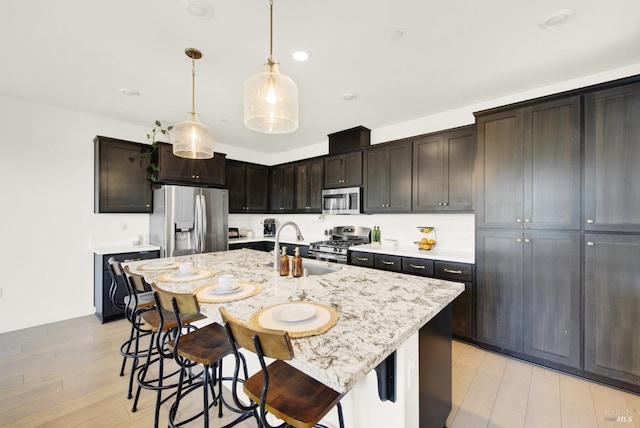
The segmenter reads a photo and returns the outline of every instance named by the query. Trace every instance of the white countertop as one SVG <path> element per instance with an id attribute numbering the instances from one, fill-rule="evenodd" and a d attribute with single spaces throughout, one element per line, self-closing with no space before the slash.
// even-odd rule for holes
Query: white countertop
<path id="1" fill-rule="evenodd" d="M 416 245 L 412 246 L 399 246 L 395 247 L 382 245 L 368 244 L 349 247 L 349 250 L 354 251 L 393 255 L 405 257 L 411 257 L 436 260 L 473 264 L 475 263 L 475 253 L 472 251 L 450 250 L 441 248 L 437 246 L 431 250 L 419 250 Z"/>
<path id="2" fill-rule="evenodd" d="M 141 244 L 137 245 L 127 244 L 113 244 L 109 245 L 105 245 L 95 246 L 91 247 L 91 251 L 98 255 L 113 254 L 117 254 L 135 252 L 143 252 L 160 250 L 159 246 L 151 244 Z"/>
<path id="3" fill-rule="evenodd" d="M 282 277 L 265 265 L 273 260 L 269 253 L 246 249 L 232 251 L 177 257 L 174 261 L 192 261 L 195 268 L 208 269 L 220 274 L 234 274 L 237 280 L 258 283 L 264 288 L 261 293 L 245 299 L 222 304 L 236 317 L 248 322 L 252 314 L 261 309 L 282 302 L 307 301 L 334 307 L 340 315 L 337 324 L 327 332 L 316 336 L 293 339 L 295 358 L 288 363 L 339 392 L 346 392 L 465 290 L 463 284 L 430 278 L 308 260 L 304 263 L 327 265 L 337 270 L 329 274 L 300 278 Z M 208 283 L 215 283 L 215 278 L 176 283 L 157 282 L 157 278 L 168 271 L 140 271 L 149 282 L 156 282 L 159 287 L 173 292 L 190 292 Z M 219 304 L 201 303 L 201 311 L 216 322 L 220 322 Z M 149 261 L 126 263 L 133 268 Z"/>

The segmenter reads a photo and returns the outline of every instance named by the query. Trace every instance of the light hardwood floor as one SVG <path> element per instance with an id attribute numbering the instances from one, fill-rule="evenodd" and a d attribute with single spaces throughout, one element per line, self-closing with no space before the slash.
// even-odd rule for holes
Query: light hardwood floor
<path id="1" fill-rule="evenodd" d="M 131 401 L 126 398 L 127 377 L 118 377 L 121 360 L 118 351 L 120 343 L 128 333 L 128 324 L 125 320 L 101 325 L 94 315 L 8 333 L 0 334 L 0 427 L 151 427 L 153 418 L 153 393 L 144 390 L 137 413 L 131 413 Z M 447 423 L 450 428 L 493 427 L 515 428 L 519 427 L 536 428 L 560 427 L 565 428 L 611 427 L 640 428 L 640 397 L 488 352 L 469 345 L 453 341 L 453 409 Z M 629 415 L 632 422 L 616 422 L 608 420 L 614 415 Z M 184 408 L 189 411 L 198 407 L 197 397 Z M 166 406 L 162 409 L 160 427 L 166 426 Z M 237 426 L 241 428 L 256 426 L 250 419 Z M 213 415 L 211 427 L 224 424 Z"/>

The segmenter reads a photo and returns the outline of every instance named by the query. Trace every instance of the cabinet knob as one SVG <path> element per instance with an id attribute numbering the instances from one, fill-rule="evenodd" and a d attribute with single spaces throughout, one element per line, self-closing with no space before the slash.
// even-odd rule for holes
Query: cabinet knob
<path id="1" fill-rule="evenodd" d="M 524 219 L 525 223 L 529 223 L 530 221 L 530 219 L 526 218 L 525 217 L 525 221 Z"/>
<path id="2" fill-rule="evenodd" d="M 522 223 L 522 219 L 521 218 L 517 218 L 516 221 L 518 223 Z"/>
<path id="3" fill-rule="evenodd" d="M 594 220 L 592 219 L 587 219 L 586 222 L 588 224 L 593 224 L 594 222 Z"/>
<path id="4" fill-rule="evenodd" d="M 593 241 L 589 241 L 585 244 L 587 244 L 587 246 L 594 246 L 594 242 Z"/>
<path id="5" fill-rule="evenodd" d="M 438 206 L 442 206 L 444 204 L 442 202 L 438 202 Z"/>
<path id="6" fill-rule="evenodd" d="M 448 202 L 443 202 L 442 205 L 444 206 L 448 206 Z"/>
<path id="7" fill-rule="evenodd" d="M 529 238 L 525 238 L 524 241 L 526 243 L 527 243 L 531 242 Z"/>
<path id="8" fill-rule="evenodd" d="M 523 241 L 522 240 L 521 238 L 517 238 L 516 241 L 517 242 L 519 243 Z"/>

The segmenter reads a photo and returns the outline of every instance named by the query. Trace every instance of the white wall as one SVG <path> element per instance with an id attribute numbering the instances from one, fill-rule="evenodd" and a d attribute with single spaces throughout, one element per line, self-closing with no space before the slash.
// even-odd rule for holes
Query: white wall
<path id="1" fill-rule="evenodd" d="M 0 224 L 2 228 L 0 251 L 0 332 L 9 331 L 93 313 L 93 256 L 90 250 L 92 245 L 127 243 L 132 235 L 147 235 L 148 215 L 93 214 L 93 137 L 103 135 L 142 143 L 149 128 L 25 101 L 0 95 L 0 122 L 2 129 L 0 164 Z M 372 130 L 372 144 L 473 123 L 472 112 L 633 75 L 640 74 L 640 64 L 631 66 L 464 107 L 435 115 Z M 414 225 L 435 225 L 439 231 L 439 245 L 445 246 L 458 241 L 473 246 L 473 216 L 456 214 L 448 217 L 412 215 L 356 216 L 352 218 L 366 226 L 381 225 L 383 238 L 412 239 Z M 328 153 L 328 143 L 323 141 L 307 147 L 275 155 L 253 152 L 235 147 L 232 142 L 220 142 L 215 151 L 227 153 L 229 158 L 271 165 Z M 341 216 L 329 216 L 320 222 L 305 216 L 294 216 L 311 233 L 346 222 Z M 232 221 L 254 223 L 255 232 L 261 234 L 260 220 L 266 216 L 260 215 Z"/>

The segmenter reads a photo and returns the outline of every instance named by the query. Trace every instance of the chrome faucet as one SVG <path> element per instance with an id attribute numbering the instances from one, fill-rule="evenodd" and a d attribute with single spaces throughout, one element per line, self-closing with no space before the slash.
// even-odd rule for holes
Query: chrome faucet
<path id="1" fill-rule="evenodd" d="M 291 221 L 289 221 L 282 224 L 278 229 L 276 233 L 275 239 L 274 254 L 274 264 L 273 264 L 275 272 L 279 272 L 280 252 L 280 232 L 285 226 L 290 225 L 294 227 L 296 231 L 297 239 L 299 241 L 303 241 L 304 239 L 302 234 L 297 224 Z"/>

